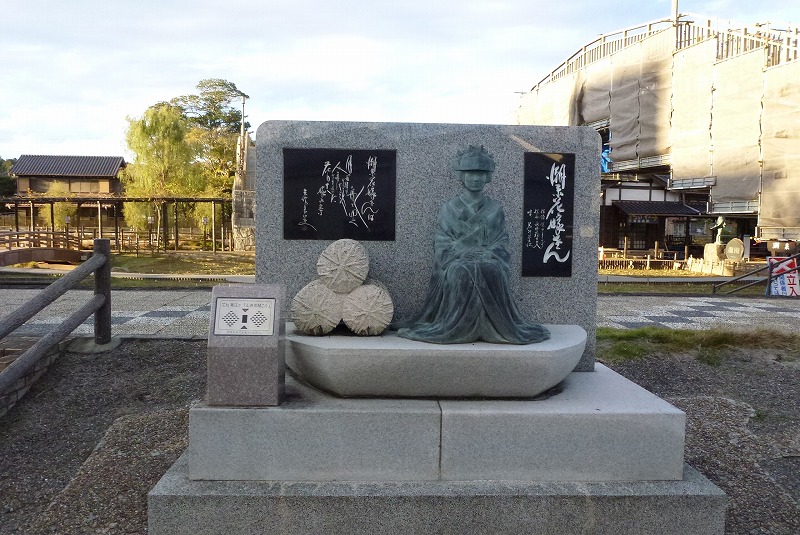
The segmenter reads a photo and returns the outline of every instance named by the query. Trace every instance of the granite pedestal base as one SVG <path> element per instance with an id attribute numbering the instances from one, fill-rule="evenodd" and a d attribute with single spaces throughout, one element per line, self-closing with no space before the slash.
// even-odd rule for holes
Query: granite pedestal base
<path id="1" fill-rule="evenodd" d="M 190 448 L 149 494 L 149 533 L 238 533 L 347 534 L 406 533 L 473 534 L 578 533 L 641 534 L 723 534 L 725 494 L 683 462 L 685 414 L 601 364 L 592 372 L 572 372 L 549 399 L 533 400 L 341 399 L 287 377 L 285 403 L 278 407 L 251 408 L 195 406 L 190 412 Z"/>
<path id="2" fill-rule="evenodd" d="M 190 478 L 208 480 L 347 480 L 372 481 L 439 480 L 629 481 L 642 480 L 679 480 L 683 474 L 684 413 L 599 363 L 595 372 L 572 372 L 562 384 L 563 391 L 544 400 L 509 400 L 341 399 L 286 378 L 286 400 L 280 407 L 247 408 L 196 406 L 190 410 Z"/>
<path id="3" fill-rule="evenodd" d="M 289 533 L 293 535 L 390 535 L 420 534 L 457 535 L 593 534 L 634 535 L 721 535 L 724 529 L 725 495 L 700 474 L 687 465 L 680 481 L 654 482 L 615 482 L 611 483 L 478 481 L 474 482 L 288 482 L 196 481 L 188 478 L 188 462 L 184 455 L 167 473 L 148 495 L 149 534 L 177 535 Z"/>

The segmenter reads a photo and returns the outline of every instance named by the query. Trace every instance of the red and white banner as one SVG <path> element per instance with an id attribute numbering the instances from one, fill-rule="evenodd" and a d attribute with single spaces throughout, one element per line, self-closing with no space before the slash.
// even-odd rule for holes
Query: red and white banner
<path id="1" fill-rule="evenodd" d="M 789 260 L 785 257 L 768 257 L 767 260 L 772 267 L 772 273 L 775 277 L 771 283 L 770 294 L 782 296 L 800 296 L 800 277 L 797 270 L 790 273 L 786 272 L 798 267 L 796 257 Z"/>

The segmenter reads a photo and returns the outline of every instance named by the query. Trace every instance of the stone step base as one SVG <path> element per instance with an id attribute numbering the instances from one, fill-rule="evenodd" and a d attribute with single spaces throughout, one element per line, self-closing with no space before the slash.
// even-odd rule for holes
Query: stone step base
<path id="1" fill-rule="evenodd" d="M 188 462 L 184 453 L 148 495 L 148 522 L 150 535 L 181 535 L 275 533 L 326 535 L 428 534 L 453 535 L 598 534 L 721 535 L 724 530 L 726 495 L 687 464 L 681 481 L 568 483 L 488 481 L 457 482 L 303 482 L 197 481 L 188 479 Z"/>
<path id="2" fill-rule="evenodd" d="M 286 378 L 286 401 L 279 407 L 247 408 L 196 406 L 190 410 L 190 478 L 199 480 L 310 481 L 430 481 L 513 480 L 536 481 L 632 481 L 677 480 L 682 478 L 685 413 L 599 363 L 595 372 L 573 372 L 562 382 L 563 391 L 546 399 L 530 400 L 341 399 Z"/>

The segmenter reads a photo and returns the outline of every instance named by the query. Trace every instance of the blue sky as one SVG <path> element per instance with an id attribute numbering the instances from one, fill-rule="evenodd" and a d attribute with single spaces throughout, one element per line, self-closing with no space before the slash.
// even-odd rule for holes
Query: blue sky
<path id="1" fill-rule="evenodd" d="M 406 0 L 402 2 L 285 0 L 116 0 L 41 0 L 6 6 L 0 42 L 0 61 L 5 74 L 0 81 L 0 158 L 15 158 L 22 154 L 129 155 L 124 140 L 128 117 L 138 117 L 153 103 L 194 92 L 198 80 L 219 77 L 233 82 L 250 97 L 245 110 L 253 129 L 269 119 L 341 120 L 479 123 L 512 123 L 520 92 L 527 90 L 572 53 L 599 34 L 670 16 L 672 0 L 608 0 L 602 7 L 590 0 Z M 800 22 L 800 7 L 794 0 L 680 0 L 680 11 L 706 15 L 725 24 L 730 20 L 747 24 L 770 21 L 777 25 Z"/>

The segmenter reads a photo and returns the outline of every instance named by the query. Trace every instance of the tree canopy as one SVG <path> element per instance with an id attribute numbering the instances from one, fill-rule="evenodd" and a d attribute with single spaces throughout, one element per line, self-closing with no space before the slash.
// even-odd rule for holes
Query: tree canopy
<path id="1" fill-rule="evenodd" d="M 235 84 L 226 80 L 213 78 L 201 80 L 196 86 L 200 93 L 173 98 L 169 103 L 181 108 L 184 115 L 191 122 L 200 128 L 207 129 L 220 129 L 232 133 L 238 133 L 241 125 L 241 111 L 231 105 L 234 101 L 238 102 L 249 97 L 237 88 Z M 247 122 L 244 128 L 249 128 Z"/>
<path id="2" fill-rule="evenodd" d="M 173 98 L 168 103 L 179 108 L 190 125 L 188 138 L 198 146 L 197 161 L 206 182 L 205 192 L 211 195 L 218 195 L 230 193 L 236 170 L 236 154 L 237 138 L 241 128 L 242 114 L 240 107 L 234 105 L 249 97 L 237 88 L 235 84 L 224 79 L 212 78 L 202 80 L 197 84 L 198 94 L 185 95 Z M 249 124 L 245 122 L 245 129 L 249 128 Z"/>
<path id="3" fill-rule="evenodd" d="M 134 159 L 126 168 L 121 175 L 127 195 L 147 197 L 186 196 L 202 192 L 202 181 L 194 161 L 197 147 L 186 138 L 190 126 L 178 107 L 162 103 L 147 109 L 141 118 L 135 119 L 128 118 L 129 126 L 126 137 L 129 148 L 135 154 Z M 145 227 L 147 217 L 157 214 L 157 220 L 161 221 L 161 206 L 157 204 L 153 207 L 138 203 L 125 203 L 125 218 L 130 226 L 141 229 Z"/>
<path id="4" fill-rule="evenodd" d="M 192 147 L 193 157 L 192 162 L 196 164 L 203 186 L 199 189 L 208 195 L 218 195 L 230 192 L 236 169 L 236 154 L 237 138 L 241 127 L 242 115 L 241 109 L 234 105 L 249 97 L 237 88 L 234 83 L 221 79 L 213 78 L 201 80 L 197 85 L 198 93 L 176 97 L 169 101 L 155 104 L 151 108 L 168 108 L 177 110 L 184 120 L 183 126 L 185 130 L 183 141 Z M 129 146 L 134 153 L 139 154 L 139 149 L 131 145 L 129 140 Z M 249 124 L 245 122 L 245 129 L 249 128 Z"/>
<path id="5" fill-rule="evenodd" d="M 14 194 L 16 190 L 16 185 L 15 180 L 10 177 L 9 172 L 16 160 L 14 159 L 5 160 L 0 157 L 0 197 L 5 196 L 10 196 Z"/>
<path id="6" fill-rule="evenodd" d="M 189 127 L 188 122 L 181 112 L 180 108 L 166 104 L 158 104 L 145 111 L 140 119 L 129 119 L 129 127 L 126 138 L 129 147 L 135 155 L 133 162 L 125 170 L 126 191 L 129 195 L 162 196 L 191 194 L 202 190 L 202 183 L 193 165 L 198 148 L 188 138 Z"/>
<path id="7" fill-rule="evenodd" d="M 241 127 L 242 111 L 233 105 L 248 97 L 231 82 L 220 79 L 204 79 L 197 84 L 198 94 L 184 95 L 153 105 L 139 118 L 129 118 L 129 127 L 126 138 L 129 148 L 136 156 L 123 175 L 126 191 L 130 195 L 150 197 L 169 196 L 219 196 L 230 192 L 236 170 L 236 151 L 238 134 Z M 126 205 L 126 217 L 132 226 L 137 226 L 141 219 L 151 214 L 149 207 Z M 196 214 L 198 220 L 202 215 Z"/>
<path id="8" fill-rule="evenodd" d="M 53 219 L 52 224 L 57 227 L 64 227 L 67 215 L 74 220 L 77 220 L 77 206 L 70 202 L 55 202 L 53 205 Z M 63 182 L 54 181 L 47 189 L 47 197 L 62 197 L 67 198 L 71 196 L 69 189 L 69 185 Z M 38 212 L 37 219 L 39 224 L 46 227 L 51 224 L 50 216 L 50 212 L 42 210 Z"/>

